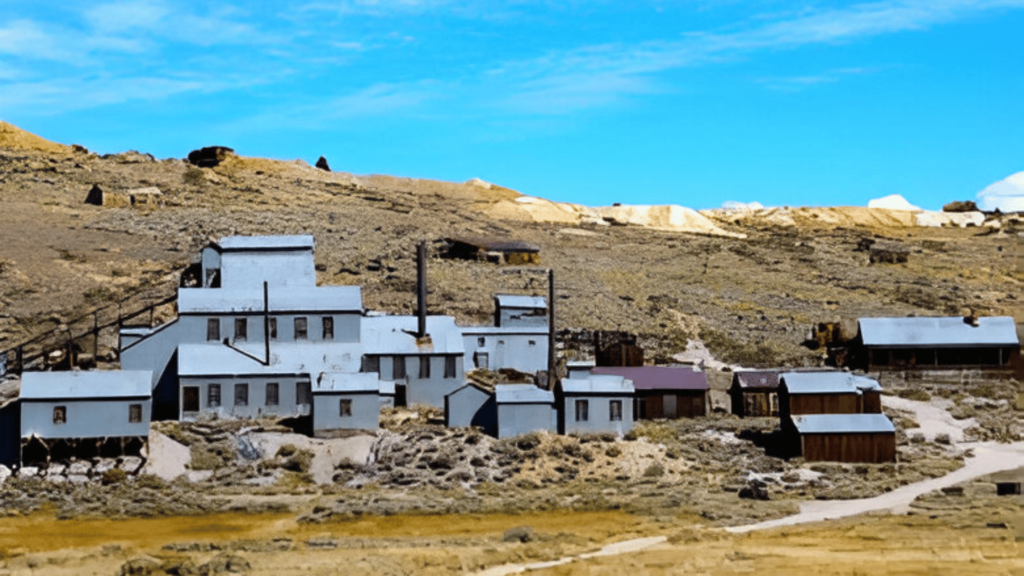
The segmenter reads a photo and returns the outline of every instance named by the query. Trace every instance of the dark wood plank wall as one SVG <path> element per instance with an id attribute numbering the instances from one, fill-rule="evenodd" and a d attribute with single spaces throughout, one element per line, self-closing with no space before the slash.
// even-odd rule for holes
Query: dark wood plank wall
<path id="1" fill-rule="evenodd" d="M 818 414 L 853 414 L 858 413 L 860 406 L 859 395 L 855 393 L 847 394 L 811 394 L 789 395 L 789 415 Z"/>
<path id="2" fill-rule="evenodd" d="M 895 433 L 852 433 L 850 434 L 806 434 L 801 436 L 802 455 L 806 461 L 862 462 L 873 463 L 891 462 L 895 461 L 896 449 Z"/>

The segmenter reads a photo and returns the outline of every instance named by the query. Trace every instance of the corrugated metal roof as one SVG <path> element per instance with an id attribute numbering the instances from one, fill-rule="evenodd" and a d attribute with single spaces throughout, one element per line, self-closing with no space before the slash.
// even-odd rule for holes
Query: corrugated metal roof
<path id="1" fill-rule="evenodd" d="M 448 242 L 456 242 L 473 246 L 487 251 L 508 252 L 539 252 L 541 247 L 524 241 L 511 239 L 500 239 L 476 237 L 456 237 L 447 239 Z"/>
<path id="2" fill-rule="evenodd" d="M 306 343 L 275 343 L 271 345 L 270 365 L 265 365 L 257 359 L 263 359 L 265 352 L 264 346 L 249 344 L 235 346 L 253 357 L 248 356 L 222 344 L 183 344 L 178 347 L 178 371 L 180 376 L 280 375 L 315 376 L 323 372 L 355 373 L 359 371 L 361 364 L 361 349 L 358 343 Z"/>
<path id="3" fill-rule="evenodd" d="M 461 330 L 455 325 L 454 318 L 449 316 L 427 316 L 427 331 L 431 339 L 431 345 L 418 346 L 414 333 L 418 326 L 417 316 L 377 316 L 363 318 L 361 322 L 361 343 L 365 354 L 384 355 L 447 354 L 464 354 L 464 347 Z"/>
<path id="4" fill-rule="evenodd" d="M 565 394 L 633 394 L 635 389 L 632 381 L 613 374 L 594 374 L 584 378 L 575 377 L 562 380 L 560 384 Z"/>
<path id="5" fill-rule="evenodd" d="M 1019 346 L 1014 320 L 1010 317 L 978 317 L 978 327 L 965 322 L 964 317 L 908 317 L 906 318 L 859 318 L 860 335 L 865 346 L 910 347 L 942 347 Z"/>
<path id="6" fill-rule="evenodd" d="M 804 415 L 792 417 L 792 421 L 800 434 L 854 433 L 891 433 L 896 431 L 893 424 L 884 414 L 828 414 L 826 415 Z"/>
<path id="7" fill-rule="evenodd" d="M 312 286 L 308 287 L 270 288 L 268 292 L 269 308 L 271 312 L 293 311 L 298 312 L 344 311 L 362 311 L 361 288 L 357 286 Z M 262 312 L 264 308 L 262 289 L 194 288 L 183 288 L 178 290 L 178 305 L 179 313 L 187 314 L 218 313 L 247 313 Z"/>
<path id="8" fill-rule="evenodd" d="M 546 309 L 547 305 L 546 298 L 541 296 L 512 295 L 504 294 L 499 294 L 494 297 L 501 308 L 518 308 L 541 309 Z"/>
<path id="9" fill-rule="evenodd" d="M 346 373 L 326 372 L 320 374 L 312 388 L 312 394 L 354 392 L 361 393 L 372 392 L 381 393 L 381 384 L 376 373 Z"/>
<path id="10" fill-rule="evenodd" d="M 742 388 L 753 388 L 776 389 L 779 384 L 779 380 L 781 372 L 777 370 L 773 371 L 769 370 L 745 370 L 735 372 L 734 376 L 738 384 Z"/>
<path id="11" fill-rule="evenodd" d="M 313 235 L 265 235 L 261 236 L 231 236 L 222 238 L 217 244 L 223 251 L 242 251 L 283 250 L 291 249 L 300 250 L 313 249 L 315 243 Z"/>
<path id="12" fill-rule="evenodd" d="M 107 398 L 150 397 L 152 393 L 152 373 L 148 371 L 117 371 L 27 372 L 23 373 L 19 398 L 30 400 L 50 400 L 84 398 Z"/>
<path id="13" fill-rule="evenodd" d="M 881 386 L 876 380 L 863 376 L 856 375 L 846 372 L 830 371 L 828 372 L 789 372 L 780 375 L 780 380 L 790 394 L 823 394 L 846 393 L 858 393 L 869 390 L 881 390 Z"/>
<path id="14" fill-rule="evenodd" d="M 632 381 L 635 390 L 705 390 L 709 388 L 707 377 L 704 372 L 687 367 L 653 366 L 645 366 L 641 367 L 595 367 L 592 371 L 593 375 L 604 374 L 617 375 Z"/>
<path id="15" fill-rule="evenodd" d="M 495 394 L 496 402 L 500 404 L 534 404 L 539 403 L 554 404 L 554 396 L 553 392 L 539 388 L 531 384 L 500 384 L 495 386 Z"/>

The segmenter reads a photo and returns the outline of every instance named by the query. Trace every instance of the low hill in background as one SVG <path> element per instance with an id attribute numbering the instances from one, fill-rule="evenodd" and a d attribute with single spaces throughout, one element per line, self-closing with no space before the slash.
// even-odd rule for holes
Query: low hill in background
<path id="1" fill-rule="evenodd" d="M 460 183 L 321 171 L 308 164 L 231 155 L 214 168 L 199 168 L 177 159 L 158 160 L 137 151 L 99 157 L 80 147 L 64 147 L 0 122 L 0 349 L 43 331 L 56 330 L 67 319 L 95 307 L 153 287 L 174 291 L 180 271 L 206 242 L 231 234 L 314 234 L 317 242 L 317 267 L 321 284 L 362 284 L 366 307 L 409 314 L 415 307 L 414 244 L 457 235 L 521 239 L 541 246 L 541 266 L 556 270 L 559 330 L 621 329 L 639 333 L 651 357 L 666 359 L 683 350 L 690 339 L 701 338 L 720 359 L 751 365 L 818 363 L 817 354 L 801 346 L 812 323 L 869 315 L 1011 314 L 1020 319 L 1021 274 L 1017 266 L 1017 220 L 1003 216 L 998 226 L 925 228 L 917 226 L 906 211 L 863 208 L 780 209 L 696 212 L 682 207 L 614 207 L 594 209 L 550 202 L 478 180 Z M 436 249 L 429 267 L 431 313 L 453 314 L 463 323 L 489 320 L 495 291 L 546 294 L 545 276 L 537 269 L 442 259 Z M 126 195 L 135 188 L 159 188 L 158 203 L 114 208 L 83 203 L 96 184 L 106 192 Z M 898 264 L 871 263 L 872 248 L 904 252 L 908 261 Z"/>

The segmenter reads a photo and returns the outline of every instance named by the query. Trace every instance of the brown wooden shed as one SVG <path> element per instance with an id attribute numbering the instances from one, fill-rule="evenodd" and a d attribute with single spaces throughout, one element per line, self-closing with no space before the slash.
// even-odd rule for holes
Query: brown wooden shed
<path id="1" fill-rule="evenodd" d="M 1009 317 L 908 317 L 904 318 L 861 318 L 858 323 L 858 334 L 853 343 L 857 365 L 869 371 L 979 369 L 1013 373 L 1020 364 L 1021 345 L 1013 318 Z"/>
<path id="2" fill-rule="evenodd" d="M 881 413 L 880 393 L 881 386 L 873 379 L 844 372 L 790 372 L 780 375 L 779 394 L 779 414 L 784 420 L 789 417 L 799 415 Z"/>
<path id="3" fill-rule="evenodd" d="M 793 416 L 785 421 L 784 429 L 793 443 L 794 451 L 808 461 L 861 462 L 872 463 L 893 462 L 896 458 L 895 426 L 884 414 L 814 414 Z"/>
<path id="4" fill-rule="evenodd" d="M 742 370 L 734 373 L 732 383 L 729 392 L 731 402 L 731 413 L 740 417 L 763 417 L 778 416 L 779 412 L 778 387 L 781 370 Z"/>
<path id="5" fill-rule="evenodd" d="M 635 389 L 635 403 L 636 419 L 655 419 L 660 418 L 673 419 L 705 416 L 707 412 L 707 397 L 709 386 L 706 373 L 686 366 L 642 366 L 640 367 L 597 367 L 592 370 L 592 374 L 611 374 L 621 376 L 632 381 Z"/>

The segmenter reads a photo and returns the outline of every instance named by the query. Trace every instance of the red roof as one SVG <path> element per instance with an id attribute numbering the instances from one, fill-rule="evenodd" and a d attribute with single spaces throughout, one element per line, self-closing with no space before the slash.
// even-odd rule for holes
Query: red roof
<path id="1" fill-rule="evenodd" d="M 644 366 L 642 367 L 596 367 L 591 372 L 595 374 L 608 374 L 617 375 L 633 381 L 636 390 L 709 390 L 708 380 L 705 373 L 688 367 L 660 366 Z"/>

